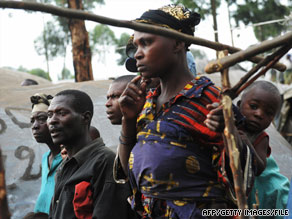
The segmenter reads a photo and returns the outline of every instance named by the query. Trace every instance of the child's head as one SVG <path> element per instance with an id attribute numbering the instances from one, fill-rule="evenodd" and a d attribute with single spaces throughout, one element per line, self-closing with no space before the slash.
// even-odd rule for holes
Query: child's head
<path id="1" fill-rule="evenodd" d="M 247 132 L 254 133 L 258 133 L 266 129 L 271 123 L 280 107 L 281 103 L 281 96 L 276 86 L 269 82 L 265 81 L 257 81 L 252 84 L 243 92 L 241 100 L 237 103 L 240 108 L 240 111 L 246 118 L 245 128 Z"/>

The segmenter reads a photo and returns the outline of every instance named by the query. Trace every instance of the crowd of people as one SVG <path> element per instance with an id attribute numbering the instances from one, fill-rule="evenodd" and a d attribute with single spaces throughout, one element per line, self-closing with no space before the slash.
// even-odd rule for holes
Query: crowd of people
<path id="1" fill-rule="evenodd" d="M 187 52 L 190 45 L 179 40 L 153 34 L 135 31 L 130 42 L 135 49 L 129 65 L 134 64 L 131 69 L 137 70 L 140 74 L 122 76 L 114 80 L 108 89 L 106 105 L 107 117 L 113 125 L 121 125 L 118 149 L 116 154 L 105 145 L 98 130 L 91 125 L 94 110 L 92 100 L 88 94 L 79 90 L 63 90 L 53 97 L 45 94 L 36 94 L 31 97 L 32 108 L 31 119 L 33 136 L 37 142 L 48 144 L 49 151 L 42 156 L 42 183 L 40 193 L 33 213 L 28 214 L 25 218 L 42 218 L 63 219 L 67 218 L 134 219 L 168 218 L 181 219 L 209 218 L 202 213 L 203 209 L 238 209 L 227 147 L 223 138 L 224 123 L 222 108 L 220 104 L 221 91 L 209 78 L 196 76 L 195 65 L 189 65 Z M 272 83 L 259 80 L 246 89 L 237 105 L 233 106 L 236 122 L 235 142 L 238 146 L 244 182 L 243 190 L 249 200 L 250 209 L 257 203 L 261 209 L 285 209 L 288 200 L 289 180 L 279 173 L 276 162 L 271 155 L 268 136 L 265 130 L 272 122 L 281 105 L 281 95 Z M 136 22 L 160 26 L 178 31 L 190 35 L 194 35 L 194 27 L 200 23 L 200 15 L 180 5 L 168 5 L 155 10 L 146 11 Z"/>

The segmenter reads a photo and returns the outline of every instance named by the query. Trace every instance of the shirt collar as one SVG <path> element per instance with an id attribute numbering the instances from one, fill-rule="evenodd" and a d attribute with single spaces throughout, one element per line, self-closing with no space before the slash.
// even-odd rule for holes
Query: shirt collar
<path id="1" fill-rule="evenodd" d="M 94 152 L 100 148 L 101 146 L 105 146 L 103 142 L 102 138 L 98 138 L 90 142 L 90 144 L 86 146 L 75 154 L 72 158 L 74 158 L 78 164 L 79 165 L 83 164 L 87 159 L 88 161 L 89 156 Z"/>

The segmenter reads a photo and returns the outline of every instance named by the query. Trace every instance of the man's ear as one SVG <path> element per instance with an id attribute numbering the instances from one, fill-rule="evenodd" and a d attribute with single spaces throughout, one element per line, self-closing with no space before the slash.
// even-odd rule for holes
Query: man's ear
<path id="1" fill-rule="evenodd" d="M 180 52 L 180 51 L 185 49 L 185 43 L 182 41 L 175 40 L 177 41 L 175 41 L 174 52 L 176 53 Z"/>
<path id="2" fill-rule="evenodd" d="M 84 124 L 88 124 L 89 125 L 91 121 L 92 117 L 92 115 L 90 111 L 85 111 L 87 112 L 84 112 L 82 116 Z"/>

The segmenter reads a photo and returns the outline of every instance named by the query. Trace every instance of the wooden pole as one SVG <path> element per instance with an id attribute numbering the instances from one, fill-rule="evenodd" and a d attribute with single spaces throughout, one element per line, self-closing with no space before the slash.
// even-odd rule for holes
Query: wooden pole
<path id="1" fill-rule="evenodd" d="M 237 133 L 237 129 L 234 123 L 234 117 L 232 107 L 232 100 L 224 91 L 221 98 L 221 103 L 223 107 L 223 111 L 225 126 L 224 132 L 223 136 L 227 153 L 229 158 L 229 165 L 231 169 L 233 178 L 234 185 L 234 189 L 237 201 L 238 208 L 243 211 L 248 208 L 247 203 L 246 193 L 243 181 L 243 175 L 240 160 L 240 151 L 237 144 L 241 143 L 236 139 L 235 133 Z M 231 85 L 230 84 L 228 72 L 230 69 L 226 68 L 221 70 L 221 80 L 223 92 L 224 90 L 229 90 Z M 218 53 L 219 55 L 219 59 L 226 57 L 229 53 L 226 51 L 222 51 Z M 243 212 L 239 217 L 241 218 L 245 218 Z"/>
<path id="2" fill-rule="evenodd" d="M 251 83 L 262 75 L 266 73 L 266 72 L 269 68 L 266 67 L 264 70 L 257 74 L 256 75 L 250 82 L 247 82 L 249 78 L 251 78 L 258 70 L 264 66 L 272 66 L 271 62 L 272 60 L 274 64 L 277 61 L 289 51 L 292 45 L 285 45 L 272 54 L 268 56 L 263 60 L 255 66 L 245 75 L 241 78 L 239 82 L 235 85 L 228 91 L 230 95 L 229 96 L 233 99 L 237 97 L 243 89 L 244 89 L 251 84 Z"/>
<path id="3" fill-rule="evenodd" d="M 131 21 L 123 20 L 118 20 L 97 15 L 87 12 L 79 10 L 70 9 L 58 7 L 52 5 L 36 3 L 33 2 L 5 1 L 0 0 L 0 8 L 5 8 L 22 9 L 35 11 L 39 11 L 63 17 L 79 19 L 92 21 L 113 26 L 120 27 L 129 28 L 134 30 L 139 31 L 156 34 L 177 39 L 185 42 L 202 46 L 213 49 L 218 51 L 225 50 L 232 54 L 242 50 L 241 49 L 224 44 L 219 43 L 181 33 L 180 32 L 160 27 L 153 25 L 144 24 Z M 273 67 L 280 71 L 284 71 L 286 68 L 286 66 L 280 63 L 278 63 Z M 263 58 L 259 56 L 251 57 L 250 56 L 249 60 L 255 63 L 260 62 Z"/>
<path id="4" fill-rule="evenodd" d="M 244 209 L 248 209 L 247 202 L 246 193 L 243 181 L 243 175 L 241 167 L 240 158 L 240 152 L 237 146 L 236 138 L 235 134 L 237 130 L 234 123 L 234 117 L 232 109 L 232 102 L 231 98 L 227 95 L 223 95 L 221 101 L 223 106 L 223 110 L 225 125 L 224 134 L 226 145 L 228 149 L 229 158 L 230 166 L 232 173 L 234 185 L 234 189 L 236 196 L 238 208 L 242 210 L 242 214 L 241 214 L 240 218 L 245 218 L 244 213 L 243 215 Z"/>
<path id="5" fill-rule="evenodd" d="M 234 53 L 234 54 L 215 61 L 209 62 L 205 69 L 206 73 L 211 73 L 218 72 L 235 64 L 242 61 L 247 60 L 256 55 L 280 46 L 287 45 L 291 44 L 292 40 L 292 31 L 273 39 L 265 41 L 258 45 L 253 46 L 245 50 Z"/>
<path id="6" fill-rule="evenodd" d="M 2 152 L 0 147 L 0 219 L 10 219 L 10 214 L 8 206 L 7 195 L 6 197 L 7 192 L 6 191 L 5 178 L 5 174 L 4 165 L 2 159 Z"/>
<path id="7" fill-rule="evenodd" d="M 288 52 L 291 47 L 288 47 L 284 46 L 284 47 L 277 51 L 276 53 L 277 53 L 275 57 L 269 62 L 267 66 L 266 66 L 258 73 L 252 78 L 247 82 L 240 87 L 236 92 L 236 96 L 237 96 L 246 88 L 251 84 L 257 79 L 261 76 L 265 74 L 278 60 Z"/>

